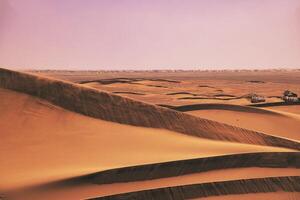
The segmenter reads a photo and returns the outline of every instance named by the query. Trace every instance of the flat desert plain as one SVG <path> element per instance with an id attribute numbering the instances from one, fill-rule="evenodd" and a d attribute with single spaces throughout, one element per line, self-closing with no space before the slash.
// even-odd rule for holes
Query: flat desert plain
<path id="1" fill-rule="evenodd" d="M 118 199 L 132 199 L 139 200 L 148 199 L 175 200 L 192 199 L 215 200 L 251 200 L 255 199 L 290 200 L 300 200 L 300 102 L 284 102 L 283 93 L 287 90 L 300 95 L 300 70 L 268 70 L 252 71 L 248 70 L 222 71 L 60 71 L 14 71 L 0 68 L 0 199 L 32 200 L 89 199 L 111 200 Z M 256 96 L 264 98 L 263 102 L 250 101 Z"/>

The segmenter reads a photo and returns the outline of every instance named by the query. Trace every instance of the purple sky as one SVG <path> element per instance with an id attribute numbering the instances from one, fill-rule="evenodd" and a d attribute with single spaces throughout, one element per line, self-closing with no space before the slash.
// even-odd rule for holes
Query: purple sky
<path id="1" fill-rule="evenodd" d="M 9 68 L 70 69 L 196 69 L 249 68 L 300 67 L 300 0 L 295 0 L 0 0 L 0 66 Z"/>

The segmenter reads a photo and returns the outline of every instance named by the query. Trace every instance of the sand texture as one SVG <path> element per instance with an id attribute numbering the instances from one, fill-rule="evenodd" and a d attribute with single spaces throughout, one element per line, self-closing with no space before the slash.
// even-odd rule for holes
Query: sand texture
<path id="1" fill-rule="evenodd" d="M 212 85 L 204 80 L 180 78 L 160 75 L 153 77 L 146 73 L 144 77 L 140 73 L 138 78 L 127 74 L 119 77 L 89 78 L 83 73 L 85 78 L 65 80 L 58 80 L 64 76 L 45 77 L 50 74 L 25 73 L 0 68 L 0 199 L 32 200 L 81 199 L 214 199 L 222 198 L 235 200 L 239 195 L 241 199 L 269 198 L 276 199 L 298 199 L 300 191 L 300 136 L 300 119 L 297 105 L 291 105 L 259 107 L 228 103 L 202 103 L 177 105 L 173 101 L 163 102 L 178 95 L 197 97 L 199 88 L 207 90 L 221 90 L 220 86 Z M 223 95 L 215 95 L 215 98 L 237 98 L 228 92 Z M 119 87 L 119 91 L 108 91 L 104 87 Z M 123 90 L 124 83 L 128 89 L 138 87 L 142 90 Z M 184 87 L 189 87 L 191 91 L 185 92 L 179 91 Z M 152 102 L 140 100 L 145 97 L 155 100 Z M 247 82 L 246 84 L 264 84 L 260 82 Z M 163 90 L 166 97 L 160 102 Z M 174 88 L 174 84 L 179 86 L 177 92 Z M 293 81 L 284 84 L 294 85 Z"/>

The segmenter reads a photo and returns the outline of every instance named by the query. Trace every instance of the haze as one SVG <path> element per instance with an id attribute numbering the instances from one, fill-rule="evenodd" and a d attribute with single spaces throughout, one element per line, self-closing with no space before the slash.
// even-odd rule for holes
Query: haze
<path id="1" fill-rule="evenodd" d="M 300 66 L 300 0 L 197 0 L 183 1 L 175 0 L 171 1 L 111 0 L 28 0 L 24 1 L 16 0 L 0 0 L 0 67 L 27 69 L 149 69 L 198 69 L 249 68 L 295 68 Z"/>

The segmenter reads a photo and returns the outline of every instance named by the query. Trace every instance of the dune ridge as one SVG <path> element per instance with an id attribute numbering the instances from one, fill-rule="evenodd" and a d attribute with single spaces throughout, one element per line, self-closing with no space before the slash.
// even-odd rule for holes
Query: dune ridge
<path id="1" fill-rule="evenodd" d="M 180 176 L 184 175 L 223 169 L 246 168 L 252 167 L 267 168 L 293 168 L 300 169 L 300 152 L 259 152 L 257 153 L 247 153 L 226 155 L 209 157 L 192 159 L 150 164 L 141 165 L 112 169 L 68 179 L 51 183 L 49 184 L 54 184 L 68 182 L 75 180 L 80 180 L 98 184 L 107 184 L 127 182 L 136 181 L 140 181 Z"/>
<path id="2" fill-rule="evenodd" d="M 120 91 L 116 91 L 111 93 L 118 94 L 127 94 L 140 95 L 147 95 L 143 93 L 132 92 Z"/>
<path id="3" fill-rule="evenodd" d="M 157 179 L 173 177 L 177 177 L 189 174 L 193 174 L 215 170 L 229 169 L 257 167 L 262 168 L 291 168 L 300 169 L 300 152 L 259 152 L 257 153 L 247 153 L 226 155 L 209 157 L 184 160 L 180 160 L 160 163 L 149 164 L 126 167 L 112 169 L 80 176 L 56 181 L 40 185 L 39 187 L 64 184 L 76 181 L 93 183 L 94 184 L 103 184 L 122 183 Z"/>
<path id="4" fill-rule="evenodd" d="M 164 105 L 162 104 L 159 106 L 165 107 L 178 111 L 185 112 L 199 110 L 203 110 L 216 109 L 223 110 L 236 111 L 243 112 L 258 113 L 267 114 L 278 115 L 278 113 L 266 110 L 260 109 L 253 107 L 244 106 L 231 104 L 207 103 L 205 104 L 193 104 L 177 106 Z"/>
<path id="5" fill-rule="evenodd" d="M 235 194 L 267 193 L 274 192 L 300 192 L 300 176 L 289 176 L 285 177 L 271 177 L 267 178 L 245 179 L 229 181 L 214 182 L 198 184 L 186 185 L 154 189 L 127 193 L 102 197 L 98 197 L 90 198 L 90 200 L 115 200 L 120 199 L 125 200 L 129 199 L 142 200 L 146 199 L 169 200 L 178 200 L 191 199 L 203 197 L 217 196 Z"/>
<path id="6" fill-rule="evenodd" d="M 213 170 L 235 168 L 257 167 L 280 168 L 300 168 L 300 152 L 262 152 L 260 153 L 252 153 L 236 154 L 219 156 L 202 158 L 185 160 L 181 160 L 169 162 L 151 164 L 145 165 L 133 166 L 103 171 L 98 173 L 94 173 L 86 177 L 92 178 L 92 182 L 99 184 L 107 184 L 119 182 L 138 181 L 177 176 L 208 171 Z"/>
<path id="7" fill-rule="evenodd" d="M 209 96 L 205 97 L 206 96 L 200 97 L 181 97 L 177 99 L 180 100 L 195 100 L 199 99 L 208 100 L 218 100 L 227 101 L 232 100 L 241 99 L 245 98 L 245 96 L 241 96 L 237 97 L 235 96 L 231 97 L 233 96 L 229 97 L 228 95 L 223 96 L 225 95 L 219 95 L 215 96 L 215 95 L 212 97 L 207 97 Z M 225 97 L 227 98 L 224 98 Z"/>
<path id="8" fill-rule="evenodd" d="M 270 107 L 279 106 L 294 105 L 300 105 L 300 102 L 274 102 L 270 103 L 266 103 L 252 104 L 251 104 L 247 106 L 258 107 Z"/>
<path id="9" fill-rule="evenodd" d="M 137 101 L 127 98 L 94 89 L 66 82 L 37 76 L 5 69 L 0 69 L 0 87 L 25 93 L 47 100 L 54 104 L 69 110 L 92 117 L 123 124 L 146 127 L 157 128 L 161 128 L 190 135 L 210 139 L 261 145 L 276 146 L 300 150 L 300 143 L 290 140 L 240 128 L 196 117 L 169 109 Z"/>
<path id="10" fill-rule="evenodd" d="M 83 84 L 97 82 L 101 84 L 106 85 L 117 83 L 128 83 L 130 84 L 135 83 L 139 81 L 148 81 L 146 80 L 153 81 L 163 82 L 176 83 L 180 83 L 180 81 L 165 79 L 157 79 L 149 78 L 151 79 L 141 78 L 122 78 L 122 77 L 120 78 L 103 79 L 95 80 L 80 81 L 77 83 Z"/>

